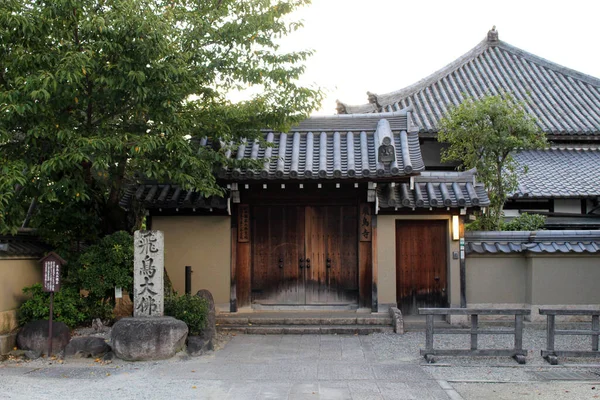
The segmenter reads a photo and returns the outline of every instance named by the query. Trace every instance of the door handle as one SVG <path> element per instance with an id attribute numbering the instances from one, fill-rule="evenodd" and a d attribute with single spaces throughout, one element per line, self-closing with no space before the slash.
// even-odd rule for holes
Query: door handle
<path id="1" fill-rule="evenodd" d="M 307 258 L 306 261 L 306 268 L 310 268 L 310 258 Z"/>
<path id="2" fill-rule="evenodd" d="M 331 268 L 331 259 L 328 257 L 326 260 L 326 266 L 327 268 Z"/>
<path id="3" fill-rule="evenodd" d="M 284 267 L 283 260 L 284 262 L 283 258 L 279 258 L 279 266 L 278 264 L 279 268 L 283 268 Z"/>
<path id="4" fill-rule="evenodd" d="M 440 280 L 439 276 L 435 276 L 434 279 L 436 282 Z"/>
<path id="5" fill-rule="evenodd" d="M 301 258 L 299 260 L 299 268 L 302 269 L 304 268 L 304 260 L 305 259 Z"/>

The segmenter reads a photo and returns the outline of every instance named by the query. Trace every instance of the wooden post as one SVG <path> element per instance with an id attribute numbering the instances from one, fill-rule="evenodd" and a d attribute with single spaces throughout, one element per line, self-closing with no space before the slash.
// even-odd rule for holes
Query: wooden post
<path id="1" fill-rule="evenodd" d="M 477 350 L 478 344 L 478 315 L 476 314 L 472 314 L 471 317 L 471 350 Z"/>
<path id="2" fill-rule="evenodd" d="M 191 295 L 191 279 L 192 271 L 191 266 L 185 266 L 185 294 L 187 295 Z"/>
<path id="3" fill-rule="evenodd" d="M 434 324 L 434 315 L 432 314 L 427 314 L 426 317 L 426 351 L 430 351 L 433 352 L 433 346 Z"/>
<path id="4" fill-rule="evenodd" d="M 523 344 L 523 315 L 518 314 L 520 315 L 515 315 L 515 337 L 514 342 L 515 350 L 522 350 Z"/>
<path id="5" fill-rule="evenodd" d="M 547 349 L 548 351 L 552 351 L 554 350 L 555 340 L 555 315 L 551 314 L 550 314 L 548 315 L 547 316 Z"/>
<path id="6" fill-rule="evenodd" d="M 371 306 L 372 312 L 378 312 L 378 262 L 377 239 L 377 215 L 372 215 L 371 220 L 372 231 L 371 235 L 372 255 L 372 304 Z"/>
<path id="7" fill-rule="evenodd" d="M 237 263 L 237 245 L 238 241 L 237 224 L 237 208 L 235 205 L 232 209 L 231 222 L 231 236 L 230 269 L 230 312 L 237 312 L 237 283 L 236 279 Z"/>
<path id="8" fill-rule="evenodd" d="M 600 325 L 599 316 L 597 313 L 596 315 L 592 315 L 592 351 L 598 351 L 599 349 L 599 336 L 598 336 L 600 329 Z"/>
<path id="9" fill-rule="evenodd" d="M 51 356 L 52 352 L 52 348 L 53 326 L 53 310 L 54 292 L 50 292 L 49 320 L 48 339 L 48 350 L 47 355 L 48 359 Z"/>

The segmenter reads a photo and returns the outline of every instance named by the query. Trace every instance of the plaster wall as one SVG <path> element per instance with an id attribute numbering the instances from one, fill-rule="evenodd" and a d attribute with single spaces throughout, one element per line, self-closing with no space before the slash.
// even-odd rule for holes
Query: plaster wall
<path id="1" fill-rule="evenodd" d="M 0 334 L 8 332 L 16 328 L 16 310 L 26 298 L 23 294 L 22 289 L 33 284 L 42 282 L 42 269 L 41 265 L 37 259 L 0 259 Z"/>
<path id="2" fill-rule="evenodd" d="M 452 258 L 453 252 L 459 252 L 459 241 L 455 241 L 451 240 L 451 216 L 447 215 L 416 215 L 378 215 L 377 251 L 378 253 L 378 301 L 381 306 L 396 304 L 396 237 L 395 233 L 396 225 L 396 220 L 446 220 L 448 224 L 448 231 L 447 246 L 448 250 L 447 261 L 448 296 L 451 307 L 458 307 L 460 304 L 460 260 Z"/>
<path id="3" fill-rule="evenodd" d="M 471 256 L 466 258 L 466 295 L 469 304 L 497 303 L 506 304 L 521 304 L 526 303 L 527 283 L 527 259 L 520 256 Z"/>
<path id="4" fill-rule="evenodd" d="M 581 214 L 581 199 L 554 199 L 554 212 L 561 213 Z"/>
<path id="5" fill-rule="evenodd" d="M 200 289 L 210 290 L 218 307 L 229 307 L 230 293 L 230 265 L 231 243 L 230 216 L 153 216 L 152 221 L 152 229 L 164 231 L 165 249 L 165 267 L 175 290 L 181 294 L 185 293 L 185 266 L 191 266 L 193 271 L 191 288 L 194 295 Z"/>

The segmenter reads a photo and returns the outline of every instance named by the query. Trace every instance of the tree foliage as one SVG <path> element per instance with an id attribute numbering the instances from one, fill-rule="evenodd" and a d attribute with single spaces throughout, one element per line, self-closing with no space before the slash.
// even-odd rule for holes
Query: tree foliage
<path id="1" fill-rule="evenodd" d="M 125 185 L 136 180 L 161 180 L 212 195 L 222 194 L 214 173 L 216 168 L 241 162 L 226 157 L 227 150 L 236 147 L 242 138 L 256 138 L 261 128 L 285 129 L 306 116 L 320 101 L 321 91 L 301 86 L 296 82 L 311 51 L 278 52 L 277 38 L 287 35 L 302 25 L 296 22 L 286 22 L 288 14 L 311 0 L 2 0 L 0 6 L 0 231 L 15 231 L 25 218 L 32 201 L 38 204 L 31 223 L 40 227 L 47 212 L 54 214 L 45 229 L 60 238 L 65 230 L 75 237 L 87 234 L 86 227 L 104 234 L 131 227 L 138 220 L 128 220 L 117 205 Z M 260 89 L 251 100 L 233 104 L 225 99 L 228 92 L 251 86 Z M 208 137 L 216 145 L 201 148 L 195 138 Z"/>
<path id="2" fill-rule="evenodd" d="M 479 178 L 486 186 L 490 200 L 490 206 L 482 217 L 482 228 L 486 230 L 500 230 L 503 206 L 507 196 L 517 188 L 518 173 L 524 173 L 528 171 L 518 171 L 519 167 L 512 155 L 514 151 L 539 148 L 546 146 L 546 139 L 534 120 L 510 94 L 489 95 L 477 100 L 469 98 L 459 105 L 450 109 L 448 113 L 439 123 L 438 141 L 448 143 L 449 147 L 442 152 L 442 161 L 459 161 L 465 169 L 477 168 Z"/>

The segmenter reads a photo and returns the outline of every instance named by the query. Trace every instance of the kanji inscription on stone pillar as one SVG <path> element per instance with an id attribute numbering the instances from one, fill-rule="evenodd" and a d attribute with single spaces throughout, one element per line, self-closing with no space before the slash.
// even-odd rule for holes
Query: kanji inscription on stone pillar
<path id="1" fill-rule="evenodd" d="M 154 317 L 163 316 L 164 306 L 164 236 L 162 231 L 136 231 L 134 234 L 134 317 Z"/>

